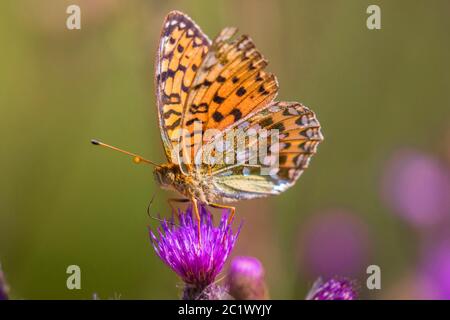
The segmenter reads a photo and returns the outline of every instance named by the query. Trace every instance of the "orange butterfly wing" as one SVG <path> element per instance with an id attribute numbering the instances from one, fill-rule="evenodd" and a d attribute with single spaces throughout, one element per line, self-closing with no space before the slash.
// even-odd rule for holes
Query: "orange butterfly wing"
<path id="1" fill-rule="evenodd" d="M 274 143 L 271 139 L 264 140 L 267 154 L 261 157 L 262 145 L 258 145 L 258 153 L 247 152 L 262 140 L 246 140 L 245 152 L 239 156 L 239 147 L 234 146 L 236 160 L 234 165 L 217 164 L 212 171 L 214 189 L 222 198 L 230 200 L 248 199 L 262 197 L 272 194 L 279 194 L 295 183 L 302 173 L 308 166 L 311 158 L 317 151 L 317 146 L 323 139 L 320 125 L 314 113 L 308 108 L 297 102 L 274 102 L 239 125 L 233 126 L 232 129 L 239 129 L 245 136 L 251 130 L 258 132 L 265 130 L 277 130 L 277 139 Z M 204 147 L 207 152 L 214 147 L 214 141 Z"/>
<path id="2" fill-rule="evenodd" d="M 159 123 L 163 142 L 167 159 L 175 164 L 178 160 L 179 155 L 175 148 L 179 140 L 178 133 L 179 129 L 182 128 L 182 118 L 190 89 L 200 66 L 209 49 L 210 44 L 210 40 L 190 18 L 181 12 L 173 11 L 168 14 L 164 22 L 159 45 L 155 66 L 155 81 L 158 110 Z"/>
<path id="3" fill-rule="evenodd" d="M 275 76 L 262 70 L 266 67 L 267 62 L 256 48 L 252 40 L 244 35 L 232 41 L 232 36 L 236 33 L 236 28 L 225 28 L 214 40 L 196 76 L 188 97 L 186 110 L 183 120 L 183 127 L 195 136 L 188 137 L 184 142 L 185 146 L 191 148 L 193 156 L 198 149 L 197 147 L 203 140 L 196 139 L 195 135 L 203 135 L 207 129 L 222 131 L 239 121 L 243 121 L 247 117 L 257 112 L 273 100 L 277 93 L 278 87 Z"/>
<path id="4" fill-rule="evenodd" d="M 311 157 L 316 153 L 317 146 L 323 139 L 320 125 L 314 113 L 303 105 L 295 102 L 272 102 L 278 92 L 278 86 L 275 76 L 264 71 L 267 63 L 248 36 L 242 36 L 233 40 L 236 28 L 226 28 L 211 42 L 208 38 L 192 20 L 181 12 L 173 11 L 167 16 L 163 26 L 156 64 L 156 90 L 158 105 L 159 124 L 167 158 L 171 162 L 189 161 L 186 170 L 199 170 L 203 174 L 213 176 L 213 188 L 224 200 L 232 200 L 254 198 L 282 192 L 294 183 L 308 165 Z M 252 129 L 275 129 L 279 131 L 279 140 L 274 144 L 269 146 L 268 155 L 257 159 L 247 153 L 238 155 L 239 149 L 235 144 L 231 145 L 237 162 L 231 165 L 223 162 L 209 165 L 202 163 L 194 168 L 191 162 L 199 155 L 207 157 L 216 151 L 215 142 L 237 128 L 245 133 Z M 219 133 L 212 137 L 205 137 L 204 133 L 209 129 L 214 129 Z M 247 148 L 253 148 L 255 143 L 245 138 L 244 142 Z M 277 155 L 277 167 L 273 166 L 273 154 Z"/>

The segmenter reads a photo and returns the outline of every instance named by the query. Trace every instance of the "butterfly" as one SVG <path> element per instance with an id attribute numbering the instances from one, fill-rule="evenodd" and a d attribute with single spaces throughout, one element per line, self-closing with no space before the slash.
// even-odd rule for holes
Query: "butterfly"
<path id="1" fill-rule="evenodd" d="M 264 70 L 268 63 L 248 36 L 234 37 L 238 29 L 229 27 L 222 30 L 212 42 L 190 17 L 178 11 L 172 11 L 166 16 L 161 33 L 155 66 L 155 85 L 159 124 L 163 144 L 168 163 L 158 165 L 130 152 L 123 151 L 133 156 L 136 162 L 146 162 L 155 165 L 154 176 L 161 187 L 174 190 L 185 197 L 174 201 L 191 201 L 198 220 L 198 203 L 218 208 L 229 208 L 233 217 L 235 209 L 223 203 L 244 199 L 253 199 L 279 194 L 294 184 L 309 164 L 310 158 L 316 153 L 318 144 L 323 140 L 320 124 L 312 111 L 300 103 L 274 101 L 278 91 L 278 82 L 274 75 Z M 269 143 L 263 155 L 249 151 L 269 140 L 267 136 L 252 138 L 249 132 L 277 132 L 276 142 Z M 222 152 L 235 161 L 216 161 L 217 155 Z M 93 141 L 97 144 L 121 150 L 97 141 Z"/>

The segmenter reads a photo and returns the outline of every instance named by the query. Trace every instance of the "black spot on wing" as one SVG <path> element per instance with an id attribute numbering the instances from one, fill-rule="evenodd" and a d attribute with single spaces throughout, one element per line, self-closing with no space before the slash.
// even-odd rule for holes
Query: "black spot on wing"
<path id="1" fill-rule="evenodd" d="M 259 72 L 256 78 L 257 83 L 258 81 L 262 81 L 263 79 L 261 76 L 261 72 Z"/>
<path id="2" fill-rule="evenodd" d="M 163 92 L 161 94 L 161 100 L 163 104 L 178 104 L 181 102 L 181 98 L 179 94 L 177 93 L 172 93 L 169 95 L 168 95 Z"/>
<path id="3" fill-rule="evenodd" d="M 191 105 L 189 109 L 190 113 L 194 114 L 199 113 L 207 113 L 209 109 L 209 107 L 207 103 L 200 103 L 199 105 L 193 104 Z"/>
<path id="4" fill-rule="evenodd" d="M 258 92 L 264 95 L 266 95 L 270 93 L 265 89 L 263 85 L 261 84 L 259 88 L 258 87 Z"/>
<path id="5" fill-rule="evenodd" d="M 236 95 L 240 97 L 244 95 L 246 93 L 246 89 L 245 88 L 241 86 L 236 92 Z"/>
<path id="6" fill-rule="evenodd" d="M 212 118 L 213 116 L 214 121 L 219 122 L 223 120 L 224 118 L 224 117 L 220 112 L 216 111 L 214 112 Z"/>
<path id="7" fill-rule="evenodd" d="M 192 125 L 194 122 L 199 121 L 199 119 L 195 117 L 196 118 L 193 118 L 187 121 L 186 124 L 188 126 Z"/>
<path id="8" fill-rule="evenodd" d="M 177 116 L 181 116 L 181 112 L 179 112 L 173 109 L 169 109 L 168 111 L 163 114 L 163 117 L 166 119 L 171 118 L 169 117 L 173 114 Z"/>
<path id="9" fill-rule="evenodd" d="M 211 86 L 212 82 L 205 79 L 203 82 L 198 84 L 193 87 L 195 89 L 197 89 L 203 86 L 207 87 Z"/>
<path id="10" fill-rule="evenodd" d="M 280 122 L 275 124 L 271 127 L 271 129 L 275 129 L 280 131 L 281 132 L 285 131 L 285 127 L 283 123 Z"/>
<path id="11" fill-rule="evenodd" d="M 180 125 L 181 119 L 182 118 L 178 118 L 173 124 L 166 126 L 167 129 L 172 130 L 176 128 Z"/>
<path id="12" fill-rule="evenodd" d="M 163 59 L 171 60 L 173 58 L 174 52 L 175 51 L 171 51 L 169 52 L 165 54 L 164 53 Z"/>
<path id="13" fill-rule="evenodd" d="M 181 87 L 182 91 L 187 93 L 189 91 L 189 87 L 184 85 L 184 83 L 181 83 Z"/>
<path id="14" fill-rule="evenodd" d="M 216 93 L 214 97 L 213 98 L 213 102 L 220 104 L 226 99 L 222 97 L 221 97 Z"/>
<path id="15" fill-rule="evenodd" d="M 260 121 L 260 125 L 263 127 L 267 127 L 273 124 L 273 121 L 271 117 L 268 117 Z"/>
<path id="16" fill-rule="evenodd" d="M 216 80 L 217 82 L 222 83 L 226 81 L 226 78 L 222 76 L 219 75 Z"/>
<path id="17" fill-rule="evenodd" d="M 234 116 L 234 121 L 237 121 L 242 118 L 242 113 L 239 109 L 235 108 L 229 113 Z"/>
<path id="18" fill-rule="evenodd" d="M 176 72 L 176 70 L 169 69 L 166 71 L 162 72 L 160 76 L 160 80 L 161 82 L 165 82 L 168 78 L 172 77 L 173 78 Z"/>

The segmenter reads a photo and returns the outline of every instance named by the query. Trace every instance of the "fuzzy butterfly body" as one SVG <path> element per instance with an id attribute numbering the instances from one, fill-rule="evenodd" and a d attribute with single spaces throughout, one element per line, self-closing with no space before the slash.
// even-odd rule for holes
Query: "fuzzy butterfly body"
<path id="1" fill-rule="evenodd" d="M 323 139 L 318 120 L 311 110 L 297 102 L 273 102 L 278 90 L 277 78 L 264 70 L 267 63 L 248 36 L 233 37 L 237 30 L 233 28 L 225 28 L 212 42 L 189 17 L 179 11 L 173 11 L 165 18 L 156 61 L 156 75 L 155 79 L 159 121 L 162 139 L 168 163 L 155 168 L 155 178 L 164 187 L 174 189 L 190 200 L 210 204 L 263 197 L 280 193 L 294 184 L 308 164 L 318 145 Z M 252 137 L 253 132 L 277 132 L 275 142 L 267 136 Z M 267 146 L 265 153 L 251 151 L 259 148 L 263 145 Z M 227 154 L 221 161 L 214 160 L 218 154 Z"/>

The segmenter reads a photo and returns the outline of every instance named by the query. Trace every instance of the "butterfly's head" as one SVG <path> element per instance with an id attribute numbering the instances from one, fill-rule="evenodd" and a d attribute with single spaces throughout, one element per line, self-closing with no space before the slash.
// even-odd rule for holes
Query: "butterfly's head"
<path id="1" fill-rule="evenodd" d="M 169 164 L 165 164 L 154 168 L 153 174 L 154 172 L 154 177 L 157 182 L 161 187 L 165 188 L 169 188 L 174 185 L 176 177 L 176 173 L 174 169 L 174 166 Z"/>

